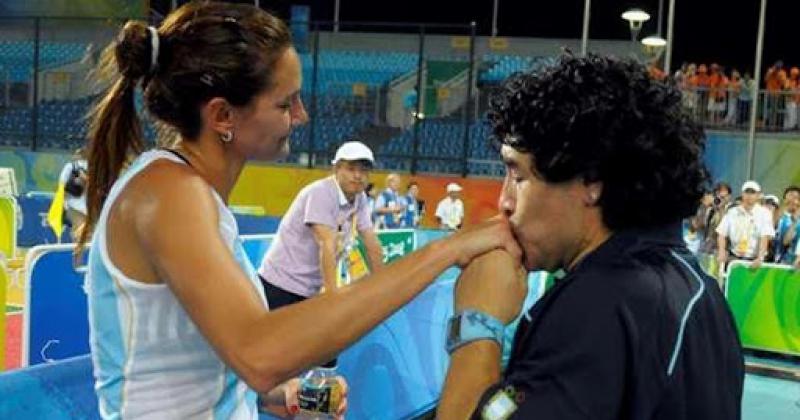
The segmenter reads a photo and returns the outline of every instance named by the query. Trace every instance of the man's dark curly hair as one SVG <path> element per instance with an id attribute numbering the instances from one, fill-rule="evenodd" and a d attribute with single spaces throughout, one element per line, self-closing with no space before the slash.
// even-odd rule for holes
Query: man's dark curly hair
<path id="1" fill-rule="evenodd" d="M 653 226 L 675 222 L 694 213 L 702 194 L 709 186 L 709 173 L 701 158 L 705 147 L 704 132 L 681 107 L 681 95 L 672 82 L 660 82 L 651 79 L 645 67 L 631 60 L 623 60 L 596 55 L 577 57 L 568 53 L 561 56 L 556 64 L 537 72 L 517 74 L 509 78 L 490 100 L 489 120 L 492 127 L 494 141 L 532 155 L 532 167 L 534 174 L 550 184 L 579 179 L 589 182 L 602 182 L 603 191 L 599 200 L 605 225 L 612 230 Z"/>

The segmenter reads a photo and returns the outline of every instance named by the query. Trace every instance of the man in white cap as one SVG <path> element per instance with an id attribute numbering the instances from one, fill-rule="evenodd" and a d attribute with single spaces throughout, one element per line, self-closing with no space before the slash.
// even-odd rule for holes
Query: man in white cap
<path id="1" fill-rule="evenodd" d="M 770 194 L 762 196 L 764 197 L 761 200 L 761 204 L 772 216 L 773 226 L 777 227 L 779 221 L 781 217 L 781 206 L 779 198 L 776 195 Z"/>
<path id="2" fill-rule="evenodd" d="M 742 186 L 742 200 L 741 205 L 731 208 L 725 215 L 716 230 L 718 237 L 718 261 L 722 270 L 728 259 L 750 260 L 755 269 L 763 263 L 768 252 L 769 241 L 776 235 L 771 214 L 762 206 L 758 204 L 762 190 L 756 181 L 746 181 Z"/>
<path id="3" fill-rule="evenodd" d="M 383 263 L 383 251 L 373 228 L 367 197 L 364 192 L 374 161 L 373 153 L 365 144 L 355 141 L 349 141 L 340 146 L 335 155 L 332 175 L 309 184 L 301 190 L 282 219 L 277 233 L 269 250 L 263 259 L 259 272 L 269 306 L 272 309 L 302 301 L 325 290 L 329 291 L 337 288 L 337 270 L 355 245 L 356 238 L 360 236 L 366 248 L 368 263 L 373 272 L 380 269 Z M 325 366 L 335 367 L 335 360 Z"/>
<path id="4" fill-rule="evenodd" d="M 463 222 L 464 214 L 464 208 L 463 203 L 460 198 L 462 187 L 456 183 L 449 183 L 446 188 L 448 196 L 438 203 L 435 215 L 439 223 L 441 229 L 454 230 L 460 228 Z"/>

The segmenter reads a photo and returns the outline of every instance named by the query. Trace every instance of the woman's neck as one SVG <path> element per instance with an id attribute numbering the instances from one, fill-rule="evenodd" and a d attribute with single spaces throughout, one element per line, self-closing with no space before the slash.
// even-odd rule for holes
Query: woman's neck
<path id="1" fill-rule="evenodd" d="M 226 145 L 216 139 L 209 139 L 205 141 L 201 140 L 191 141 L 182 140 L 177 143 L 175 150 L 183 154 L 189 161 L 191 165 L 219 195 L 227 204 L 231 192 L 236 183 L 246 162 L 242 158 L 234 157 Z"/>

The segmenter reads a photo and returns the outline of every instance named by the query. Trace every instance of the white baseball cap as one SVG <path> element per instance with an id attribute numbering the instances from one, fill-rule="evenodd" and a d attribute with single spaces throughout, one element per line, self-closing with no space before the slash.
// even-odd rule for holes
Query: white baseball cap
<path id="1" fill-rule="evenodd" d="M 458 192 L 462 191 L 462 187 L 456 183 L 449 183 L 446 188 L 446 189 L 448 193 L 453 192 Z"/>
<path id="2" fill-rule="evenodd" d="M 754 190 L 757 192 L 761 192 L 761 188 L 759 184 L 754 181 L 750 180 L 743 183 L 741 190 L 743 192 L 745 192 L 745 190 L 750 189 Z"/>
<path id="3" fill-rule="evenodd" d="M 358 141 L 348 141 L 341 145 L 337 150 L 334 158 L 331 163 L 335 165 L 341 160 L 350 161 L 366 160 L 374 164 L 374 157 L 373 153 L 368 146 Z"/>
<path id="4" fill-rule="evenodd" d="M 768 195 L 764 197 L 765 204 L 766 203 L 772 203 L 775 207 L 780 207 L 780 202 L 777 196 L 775 195 Z"/>

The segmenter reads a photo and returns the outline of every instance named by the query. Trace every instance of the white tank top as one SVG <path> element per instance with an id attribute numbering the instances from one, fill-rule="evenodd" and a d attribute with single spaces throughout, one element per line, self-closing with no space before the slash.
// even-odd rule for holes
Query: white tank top
<path id="1" fill-rule="evenodd" d="M 110 259 L 107 246 L 106 228 L 109 209 L 130 180 L 155 160 L 165 159 L 184 164 L 180 158 L 165 150 L 154 150 L 142 154 L 113 186 L 97 222 L 89 257 L 89 266 L 86 279 L 89 308 L 90 342 L 100 413 L 103 418 L 172 419 L 258 419 L 257 396 L 216 354 L 166 284 L 147 284 L 125 276 Z M 255 272 L 242 247 L 235 218 L 219 196 L 212 190 L 219 208 L 220 234 L 243 269 L 266 307 L 267 303 Z"/>

